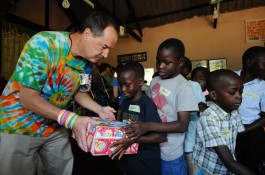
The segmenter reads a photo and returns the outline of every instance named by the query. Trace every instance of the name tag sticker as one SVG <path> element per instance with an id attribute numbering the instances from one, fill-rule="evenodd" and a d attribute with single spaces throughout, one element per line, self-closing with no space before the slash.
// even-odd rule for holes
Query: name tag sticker
<path id="1" fill-rule="evenodd" d="M 169 96 L 171 93 L 169 90 L 163 87 L 160 88 L 160 93 L 166 96 Z"/>
<path id="2" fill-rule="evenodd" d="M 224 129 L 220 131 L 221 135 L 225 138 L 226 138 L 226 139 L 230 137 L 232 133 L 229 129 Z"/>
<path id="3" fill-rule="evenodd" d="M 81 85 L 89 84 L 89 74 L 79 74 L 80 84 Z"/>
<path id="4" fill-rule="evenodd" d="M 129 111 L 132 111 L 140 113 L 140 106 L 138 105 L 130 105 L 129 107 Z"/>
<path id="5" fill-rule="evenodd" d="M 256 99 L 257 101 L 258 97 L 256 94 L 249 92 L 245 92 L 241 94 L 243 95 L 241 96 L 252 99 Z"/>

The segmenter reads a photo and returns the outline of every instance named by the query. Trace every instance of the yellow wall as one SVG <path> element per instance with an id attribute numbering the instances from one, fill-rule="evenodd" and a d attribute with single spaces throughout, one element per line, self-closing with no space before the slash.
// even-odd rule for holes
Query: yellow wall
<path id="1" fill-rule="evenodd" d="M 140 43 L 130 36 L 127 38 L 120 39 L 114 49 L 110 51 L 110 56 L 104 61 L 117 66 L 117 55 L 140 52 L 147 52 L 147 62 L 141 62 L 145 68 L 155 67 L 156 50 L 160 43 L 166 39 L 174 37 L 182 40 L 186 48 L 186 55 L 192 60 L 197 60 L 221 58 L 227 58 L 227 68 L 234 70 L 241 69 L 241 58 L 244 51 L 248 48 L 255 45 L 264 46 L 264 41 L 250 44 L 245 42 L 245 21 L 248 20 L 265 18 L 265 7 L 261 7 L 242 11 L 223 14 L 219 15 L 218 23 L 216 29 L 213 28 L 212 23 L 212 16 L 196 17 L 183 21 L 169 24 L 154 28 L 143 28 L 143 41 Z"/>

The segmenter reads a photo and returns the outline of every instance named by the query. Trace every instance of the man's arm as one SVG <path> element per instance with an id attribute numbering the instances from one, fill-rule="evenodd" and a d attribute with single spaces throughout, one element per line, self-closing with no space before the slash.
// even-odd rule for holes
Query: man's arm
<path id="1" fill-rule="evenodd" d="M 19 85 L 20 91 L 20 101 L 24 107 L 46 118 L 54 120 L 57 120 L 57 116 L 58 116 L 61 110 L 61 109 L 55 106 L 42 97 L 41 98 L 40 92 L 36 90 L 21 84 Z"/>
<path id="2" fill-rule="evenodd" d="M 184 111 L 186 112 L 178 112 L 178 121 L 160 123 L 158 122 L 143 122 L 135 121 L 137 122 L 132 122 L 131 127 L 132 125 L 132 129 L 127 133 L 129 138 L 136 139 L 137 139 L 144 134 L 150 131 L 162 132 L 169 133 L 182 133 L 186 131 L 188 127 L 190 116 L 190 112 Z"/>
<path id="3" fill-rule="evenodd" d="M 255 175 L 255 173 L 250 170 L 235 160 L 232 155 L 230 149 L 226 146 L 215 146 L 217 147 L 213 147 L 218 156 L 224 164 L 228 170 L 229 170 L 238 175 Z"/>
<path id="4" fill-rule="evenodd" d="M 49 119 L 56 120 L 57 122 L 57 118 L 61 110 L 61 109 L 55 106 L 40 96 L 40 92 L 28 87 L 21 84 L 20 85 L 20 100 L 23 106 L 29 110 L 30 110 L 44 117 Z M 76 140 L 80 148 L 86 152 L 87 152 L 86 141 L 86 129 L 89 122 L 93 123 L 97 123 L 94 120 L 88 117 L 78 117 L 74 123 L 73 126 L 72 130 Z"/>
<path id="5" fill-rule="evenodd" d="M 90 97 L 87 93 L 77 92 L 74 97 L 75 101 L 77 102 L 82 106 L 98 114 L 101 118 L 114 120 L 115 118 L 114 114 L 112 113 L 116 112 L 113 108 L 109 107 L 103 107 L 96 102 Z"/>

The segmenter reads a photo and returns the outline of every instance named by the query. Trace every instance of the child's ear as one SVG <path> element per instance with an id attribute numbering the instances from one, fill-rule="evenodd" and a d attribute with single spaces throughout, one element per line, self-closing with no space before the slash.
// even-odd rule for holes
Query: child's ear
<path id="1" fill-rule="evenodd" d="M 140 85 L 143 85 L 144 83 L 144 79 L 143 78 L 139 78 L 138 80 Z"/>
<path id="2" fill-rule="evenodd" d="M 211 99 L 216 100 L 217 99 L 217 95 L 215 91 L 209 91 L 209 97 L 210 95 Z"/>
<path id="3" fill-rule="evenodd" d="M 178 66 L 181 67 L 184 65 L 184 58 L 183 57 L 179 59 L 178 62 Z"/>
<path id="4" fill-rule="evenodd" d="M 253 59 L 247 59 L 246 62 L 247 67 L 251 67 L 253 62 Z"/>

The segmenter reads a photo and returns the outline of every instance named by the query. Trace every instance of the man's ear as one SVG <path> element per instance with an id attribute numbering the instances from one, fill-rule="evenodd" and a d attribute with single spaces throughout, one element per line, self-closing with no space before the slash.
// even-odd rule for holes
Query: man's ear
<path id="1" fill-rule="evenodd" d="M 217 99 L 217 95 L 215 91 L 209 91 L 209 97 L 210 95 L 211 99 L 216 100 Z"/>
<path id="2" fill-rule="evenodd" d="M 88 28 L 86 28 L 83 33 L 85 37 L 85 39 L 88 39 L 91 34 L 92 36 L 92 31 Z"/>

